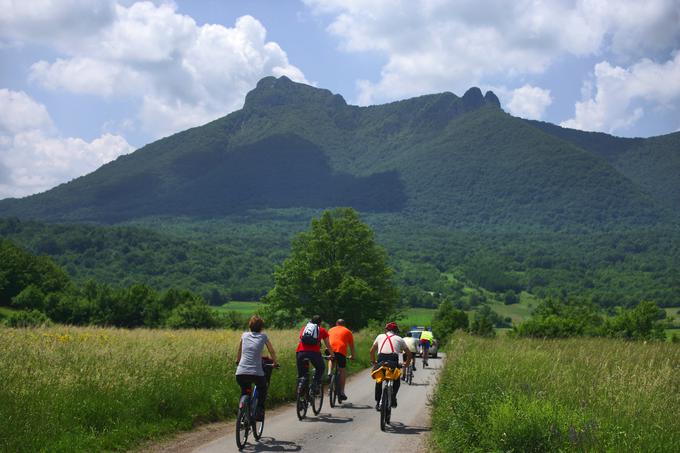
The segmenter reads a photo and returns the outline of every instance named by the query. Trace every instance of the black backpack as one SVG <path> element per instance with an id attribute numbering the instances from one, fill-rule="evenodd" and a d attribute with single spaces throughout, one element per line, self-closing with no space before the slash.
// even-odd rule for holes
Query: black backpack
<path id="1" fill-rule="evenodd" d="M 301 338 L 301 342 L 308 345 L 316 345 L 320 344 L 319 337 L 319 326 L 311 322 L 308 322 L 303 331 Z"/>

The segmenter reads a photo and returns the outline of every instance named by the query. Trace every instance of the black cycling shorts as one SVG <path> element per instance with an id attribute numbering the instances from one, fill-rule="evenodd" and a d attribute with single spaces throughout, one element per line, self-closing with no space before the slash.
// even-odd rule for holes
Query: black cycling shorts
<path id="1" fill-rule="evenodd" d="M 337 362 L 338 369 L 339 368 L 346 368 L 347 360 L 345 355 L 335 352 L 335 359 Z"/>

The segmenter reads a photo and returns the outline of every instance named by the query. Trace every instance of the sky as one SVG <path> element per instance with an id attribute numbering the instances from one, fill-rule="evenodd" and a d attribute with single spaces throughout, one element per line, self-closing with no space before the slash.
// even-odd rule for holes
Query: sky
<path id="1" fill-rule="evenodd" d="M 283 76 L 341 94 L 350 105 L 380 104 L 424 94 L 448 91 L 460 96 L 473 85 L 497 93 L 504 110 L 519 117 L 548 121 L 561 126 L 628 137 L 648 137 L 680 131 L 680 0 L 206 0 L 144 1 L 122 0 L 0 0 L 0 199 L 38 193 L 93 171 L 107 162 L 165 136 L 214 120 L 242 107 L 245 96 L 263 76 Z"/>

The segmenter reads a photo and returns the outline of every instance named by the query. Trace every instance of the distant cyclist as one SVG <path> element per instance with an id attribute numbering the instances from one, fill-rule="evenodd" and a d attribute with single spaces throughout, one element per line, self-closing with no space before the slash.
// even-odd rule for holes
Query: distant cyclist
<path id="1" fill-rule="evenodd" d="M 328 331 L 331 350 L 335 353 L 335 357 L 339 373 L 339 383 L 338 401 L 342 402 L 348 398 L 344 391 L 345 387 L 346 373 L 346 359 L 352 359 L 355 354 L 354 341 L 352 332 L 346 327 L 344 319 L 338 319 L 335 326 Z M 346 357 L 348 346 L 350 350 L 350 355 Z"/>
<path id="2" fill-rule="evenodd" d="M 311 319 L 301 330 L 299 336 L 300 340 L 296 352 L 296 358 L 298 373 L 298 378 L 306 377 L 306 372 L 304 359 L 308 358 L 315 368 L 313 380 L 313 388 L 315 392 L 319 390 L 325 367 L 320 347 L 322 340 L 327 349 L 331 351 L 331 357 L 335 357 L 328 339 L 328 332 L 321 325 L 322 320 L 320 315 L 314 315 Z"/>
<path id="3" fill-rule="evenodd" d="M 413 337 L 411 332 L 407 332 L 404 338 L 403 339 L 405 343 L 409 350 L 410 351 L 415 355 L 418 349 L 418 341 L 417 339 Z M 412 368 L 414 372 L 416 370 L 415 361 L 414 359 Z M 404 356 L 404 360 L 406 359 Z"/>
<path id="4" fill-rule="evenodd" d="M 421 332 L 420 338 L 420 343 L 422 348 L 423 364 L 424 366 L 428 364 L 429 356 L 429 351 L 430 347 L 433 343 L 434 338 L 432 332 L 426 329 Z"/>
<path id="5" fill-rule="evenodd" d="M 270 354 L 274 365 L 277 366 L 277 360 L 275 351 L 271 343 L 266 334 L 262 333 L 264 322 L 262 318 L 257 315 L 253 315 L 249 321 L 249 327 L 250 331 L 242 333 L 237 352 L 237 359 L 236 380 L 241 388 L 241 395 L 246 395 L 254 382 L 257 385 L 259 394 L 256 420 L 260 421 L 264 419 L 264 408 L 267 395 L 267 383 L 266 374 L 262 364 L 262 354 L 265 344 Z"/>
<path id="6" fill-rule="evenodd" d="M 388 322 L 385 327 L 385 333 L 377 336 L 370 350 L 370 354 L 371 360 L 374 365 L 374 370 L 379 368 L 383 362 L 387 362 L 388 366 L 392 368 L 398 368 L 399 364 L 400 354 L 405 353 L 407 358 L 406 365 L 408 365 L 412 359 L 412 355 L 403 340 L 398 334 L 398 328 L 395 322 Z M 397 407 L 397 396 L 400 386 L 400 381 L 398 378 L 393 384 L 393 399 L 391 403 L 391 407 Z M 382 383 L 376 383 L 375 390 L 376 410 L 380 410 L 379 406 L 382 390 Z M 378 354 L 376 361 L 376 350 Z"/>

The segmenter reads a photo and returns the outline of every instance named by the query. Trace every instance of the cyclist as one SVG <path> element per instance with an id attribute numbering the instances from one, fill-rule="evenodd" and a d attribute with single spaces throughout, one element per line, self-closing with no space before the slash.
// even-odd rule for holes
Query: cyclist
<path id="1" fill-rule="evenodd" d="M 354 341 L 352 332 L 346 327 L 344 319 L 338 319 L 335 326 L 328 330 L 330 344 L 336 360 L 339 373 L 339 382 L 338 401 L 341 402 L 348 398 L 344 392 L 346 376 L 346 359 L 352 359 L 355 354 Z M 350 350 L 350 355 L 346 356 L 348 346 Z"/>
<path id="2" fill-rule="evenodd" d="M 395 322 L 388 322 L 385 327 L 385 333 L 377 336 L 370 350 L 370 355 L 374 370 L 379 368 L 383 362 L 387 362 L 391 368 L 399 368 L 399 362 L 400 354 L 405 353 L 407 358 L 405 365 L 409 365 L 412 358 L 412 353 L 407 347 L 403 340 L 398 334 L 398 328 Z M 382 390 L 382 383 L 376 383 L 375 390 L 376 410 L 380 411 L 380 401 Z M 391 407 L 397 407 L 397 396 L 400 386 L 400 381 L 398 378 L 393 385 L 393 399 L 391 403 Z M 376 362 L 376 350 L 378 354 Z"/>
<path id="3" fill-rule="evenodd" d="M 306 326 L 301 329 L 299 336 L 300 340 L 296 352 L 296 358 L 298 373 L 298 378 L 303 378 L 306 374 L 304 359 L 308 358 L 315 368 L 312 390 L 318 393 L 325 368 L 320 346 L 322 340 L 334 359 L 334 355 L 328 339 L 328 332 L 321 325 L 322 320 L 320 315 L 314 315 Z"/>
<path id="4" fill-rule="evenodd" d="M 409 350 L 414 354 L 418 351 L 417 350 L 418 340 L 412 336 L 412 335 L 411 331 L 407 332 L 404 338 L 403 338 L 406 345 Z M 414 359 L 412 368 L 414 372 L 416 370 L 415 361 Z M 406 357 L 404 357 L 405 361 Z"/>
<path id="5" fill-rule="evenodd" d="M 265 344 L 270 354 L 275 367 L 278 365 L 275 351 L 267 335 L 261 332 L 264 326 L 264 320 L 257 315 L 253 315 L 249 321 L 249 332 L 244 332 L 240 340 L 237 352 L 237 367 L 235 375 L 237 383 L 241 386 L 241 396 L 249 393 L 252 383 L 256 384 L 260 393 L 256 416 L 256 420 L 261 421 L 264 419 L 264 407 L 267 394 L 267 380 L 265 371 L 262 365 L 262 354 Z"/>
<path id="6" fill-rule="evenodd" d="M 432 344 L 434 339 L 431 331 L 425 328 L 421 334 L 420 339 L 420 343 L 422 347 L 422 351 L 423 361 L 424 365 L 427 365 L 429 357 L 429 349 Z"/>

